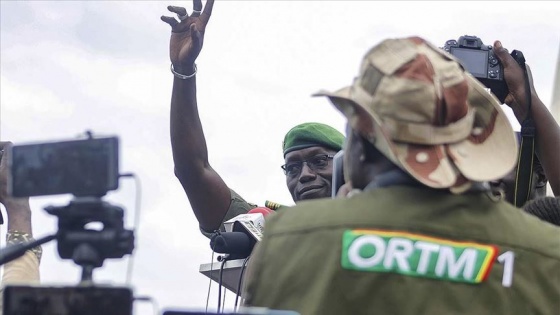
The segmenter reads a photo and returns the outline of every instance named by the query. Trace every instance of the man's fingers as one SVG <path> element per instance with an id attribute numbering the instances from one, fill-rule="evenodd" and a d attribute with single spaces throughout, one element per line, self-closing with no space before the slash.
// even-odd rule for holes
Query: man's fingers
<path id="1" fill-rule="evenodd" d="M 202 46 L 202 38 L 201 34 L 197 29 L 195 24 L 192 24 L 190 27 L 190 32 L 191 36 L 193 39 L 193 43 L 195 46 L 195 50 L 199 50 Z"/>
<path id="2" fill-rule="evenodd" d="M 181 21 L 185 20 L 189 16 L 186 9 L 183 7 L 172 6 L 168 6 L 168 10 L 172 12 L 177 14 L 177 16 Z"/>
<path id="3" fill-rule="evenodd" d="M 185 8 L 183 7 L 173 6 L 169 6 L 167 7 L 169 11 L 177 14 L 183 16 L 187 15 L 187 12 Z"/>
<path id="4" fill-rule="evenodd" d="M 207 22 L 212 12 L 213 7 L 214 3 L 214 0 L 208 0 L 206 3 L 205 8 L 204 6 L 203 14 L 207 16 L 207 17 L 205 22 Z"/>
<path id="5" fill-rule="evenodd" d="M 515 61 L 508 52 L 502 45 L 500 41 L 495 41 L 494 43 L 493 50 L 496 56 L 500 61 L 504 67 L 505 68 L 510 67 L 512 62 L 516 62 Z"/>
<path id="6" fill-rule="evenodd" d="M 508 106 L 512 106 L 511 105 L 515 100 L 514 96 L 510 93 L 507 93 L 509 94 L 505 97 L 504 102 L 504 104 L 507 104 Z"/>
<path id="7" fill-rule="evenodd" d="M 194 0 L 193 3 L 193 10 L 196 11 L 202 11 L 203 6 L 202 5 L 202 1 L 200 0 Z"/>
<path id="8" fill-rule="evenodd" d="M 161 20 L 165 22 L 171 26 L 173 28 L 180 23 L 175 19 L 175 18 L 167 16 L 161 16 Z"/>
<path id="9" fill-rule="evenodd" d="M 199 38 L 200 33 L 197 31 L 196 24 L 192 23 L 194 24 L 191 24 L 189 28 L 190 28 L 190 32 L 192 37 L 196 39 L 197 39 L 198 36 Z"/>

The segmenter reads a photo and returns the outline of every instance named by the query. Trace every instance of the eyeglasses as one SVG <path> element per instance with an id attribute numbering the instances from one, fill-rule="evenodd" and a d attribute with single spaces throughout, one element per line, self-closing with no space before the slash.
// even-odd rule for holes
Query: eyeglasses
<path id="1" fill-rule="evenodd" d="M 303 163 L 306 163 L 311 170 L 316 171 L 325 169 L 328 165 L 328 161 L 334 158 L 334 155 L 321 154 L 323 155 L 317 155 L 306 160 L 300 161 L 295 161 L 287 163 L 281 166 L 285 174 L 289 176 L 294 176 L 299 175 L 303 167 Z"/>

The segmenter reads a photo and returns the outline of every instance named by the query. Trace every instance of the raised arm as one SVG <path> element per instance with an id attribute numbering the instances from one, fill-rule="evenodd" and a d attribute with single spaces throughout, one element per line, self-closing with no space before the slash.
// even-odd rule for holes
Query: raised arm
<path id="1" fill-rule="evenodd" d="M 31 215 L 31 211 L 28 198 L 13 198 L 7 195 L 7 186 L 8 168 L 7 164 L 10 142 L 0 142 L 0 151 L 2 154 L 0 157 L 0 204 L 4 205 L 7 215 L 7 239 L 9 245 L 18 243 L 22 241 L 27 241 L 32 238 Z M 41 252 L 40 248 L 35 248 L 26 252 L 23 256 L 4 265 L 4 271 L 0 283 L 0 315 L 2 308 L 3 287 L 8 284 L 24 284 L 37 283 L 39 280 L 39 267 Z"/>
<path id="2" fill-rule="evenodd" d="M 14 198 L 7 195 L 7 186 L 8 168 L 7 164 L 9 148 L 13 145 L 9 142 L 0 142 L 0 149 L 2 152 L 2 156 L 0 156 L 0 203 L 4 205 L 7 213 L 8 231 L 17 231 L 22 233 L 26 233 L 32 236 L 31 219 L 31 212 L 29 204 L 29 198 Z"/>
<path id="3" fill-rule="evenodd" d="M 230 205 L 231 194 L 228 187 L 219 175 L 209 164 L 207 147 L 197 107 L 196 88 L 196 72 L 195 61 L 202 47 L 206 26 L 210 18 L 214 1 L 208 0 L 203 10 L 202 0 L 193 0 L 193 11 L 189 16 L 186 9 L 182 7 L 169 6 L 168 10 L 177 14 L 178 19 L 162 15 L 161 19 L 172 27 L 170 43 L 170 58 L 175 72 L 187 76 L 182 79 L 175 75 L 171 100 L 170 126 L 172 150 L 175 168 L 175 174 L 181 183 L 187 195 L 194 213 L 203 229 L 209 231 L 217 229 L 220 225 Z"/>
<path id="4" fill-rule="evenodd" d="M 560 196 L 560 161 L 559 157 L 560 147 L 560 127 L 552 115 L 540 99 L 536 93 L 532 79 L 532 75 L 529 67 L 527 65 L 528 76 L 530 83 L 531 103 L 531 114 L 535 123 L 536 131 L 536 151 L 555 196 Z M 518 121 L 522 123 L 528 115 L 528 105 L 526 101 L 526 93 L 523 70 L 509 54 L 499 41 L 494 42 L 494 51 L 504 67 L 504 75 L 509 89 L 509 93 L 505 99 L 505 103 L 511 107 Z"/>

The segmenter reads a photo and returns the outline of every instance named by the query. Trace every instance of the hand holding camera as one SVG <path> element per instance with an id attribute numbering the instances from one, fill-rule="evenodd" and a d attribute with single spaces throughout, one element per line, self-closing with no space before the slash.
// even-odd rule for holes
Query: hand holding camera
<path id="1" fill-rule="evenodd" d="M 500 41 L 494 41 L 493 52 L 503 66 L 504 76 L 508 88 L 508 92 L 504 99 L 503 103 L 504 103 L 511 107 L 517 119 L 521 124 L 528 116 L 528 110 L 527 93 L 530 93 L 531 98 L 536 93 L 533 82 L 531 71 L 528 65 L 525 65 L 527 73 L 527 79 L 529 82 L 530 91 L 527 91 L 525 81 L 524 71 L 520 65 L 520 61 L 513 56 L 515 52 L 521 53 L 517 51 L 512 52 L 512 56 L 508 52 L 502 45 Z"/>
<path id="2" fill-rule="evenodd" d="M 509 95 L 510 98 L 507 100 L 511 102 L 510 88 L 515 88 L 515 93 L 518 94 L 519 85 L 523 89 L 524 80 L 523 76 L 523 72 L 520 65 L 525 63 L 523 55 L 520 51 L 514 50 L 510 56 L 500 44 L 496 46 L 485 45 L 479 37 L 466 35 L 456 40 L 448 40 L 442 48 L 460 60 L 467 70 L 483 84 L 490 89 L 500 102 L 504 103 Z"/>

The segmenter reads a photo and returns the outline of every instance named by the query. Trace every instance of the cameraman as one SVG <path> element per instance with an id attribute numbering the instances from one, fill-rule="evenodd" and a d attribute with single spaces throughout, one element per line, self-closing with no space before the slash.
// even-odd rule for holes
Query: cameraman
<path id="1" fill-rule="evenodd" d="M 11 245 L 32 240 L 31 211 L 29 203 L 29 198 L 14 198 L 7 195 L 8 160 L 9 148 L 13 145 L 9 142 L 0 142 L 0 151 L 2 154 L 0 162 L 0 203 L 5 207 L 7 215 L 7 222 L 6 245 Z M 39 266 L 42 252 L 40 246 L 26 252 L 23 256 L 8 263 L 3 266 L 3 272 L 0 285 L 0 314 L 2 311 L 3 287 L 9 284 L 27 284 L 39 282 Z"/>
<path id="2" fill-rule="evenodd" d="M 505 79 L 509 90 L 504 102 L 511 108 L 520 124 L 528 117 L 532 117 L 536 127 L 535 133 L 536 153 L 538 160 L 534 167 L 531 190 L 528 200 L 546 196 L 546 180 L 548 179 L 554 196 L 560 196 L 560 160 L 558 156 L 560 149 L 560 127 L 536 93 L 530 68 L 526 64 L 530 90 L 526 92 L 524 72 L 521 67 L 502 45 L 500 41 L 495 41 L 493 51 L 503 66 Z M 515 180 L 516 168 L 504 177 L 490 183 L 495 187 L 499 187 L 505 192 L 506 200 L 513 204 L 515 189 Z M 530 93 L 531 101 L 531 110 L 529 111 L 526 93 Z"/>
<path id="3" fill-rule="evenodd" d="M 560 297 L 560 241 L 557 227 L 543 222 L 492 196 L 485 182 L 504 176 L 515 165 L 518 148 L 513 130 L 498 101 L 471 75 L 465 72 L 449 55 L 418 37 L 386 40 L 370 49 L 362 61 L 360 72 L 351 85 L 335 92 L 319 92 L 316 96 L 326 96 L 347 119 L 347 138 L 344 149 L 344 171 L 354 187 L 363 191 L 346 198 L 303 202 L 270 218 L 261 241 L 253 252 L 245 283 L 245 295 L 247 305 L 299 311 L 303 314 L 512 314 L 557 314 Z"/>

